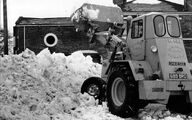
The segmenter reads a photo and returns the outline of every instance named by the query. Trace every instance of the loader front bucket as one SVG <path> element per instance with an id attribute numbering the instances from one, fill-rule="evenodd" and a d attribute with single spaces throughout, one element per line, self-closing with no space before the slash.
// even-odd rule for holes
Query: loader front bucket
<path id="1" fill-rule="evenodd" d="M 122 24 L 123 26 L 123 13 L 119 7 L 112 7 L 104 6 L 100 5 L 90 4 L 85 3 L 71 15 L 71 19 L 74 23 L 76 28 L 81 31 L 87 31 L 86 28 L 87 30 L 90 26 L 97 27 L 98 27 L 97 31 L 107 31 L 114 23 L 121 26 Z"/>

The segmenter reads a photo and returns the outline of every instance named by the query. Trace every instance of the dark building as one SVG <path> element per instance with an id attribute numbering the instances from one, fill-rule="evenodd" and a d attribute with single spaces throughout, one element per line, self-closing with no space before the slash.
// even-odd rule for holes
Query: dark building
<path id="1" fill-rule="evenodd" d="M 192 1 L 190 0 L 180 0 L 183 1 L 183 4 L 178 4 L 177 2 L 173 2 L 170 0 L 157 0 L 161 2 L 157 4 L 153 4 L 135 3 L 133 2 L 138 0 L 129 0 L 127 3 L 127 0 L 113 0 L 113 3 L 118 5 L 124 12 L 132 11 L 137 12 L 135 11 L 142 12 L 140 11 L 148 12 L 152 11 L 155 12 L 153 11 L 159 12 L 163 12 L 167 11 L 166 12 L 185 11 L 191 11 L 192 9 Z"/>
<path id="2" fill-rule="evenodd" d="M 151 12 L 149 11 L 158 12 L 162 12 L 169 11 L 167 12 L 176 11 L 182 11 L 184 10 L 184 6 L 179 4 L 174 3 L 163 0 L 159 0 L 162 1 L 158 4 L 146 4 L 132 3 L 124 4 L 124 6 L 122 8 L 123 11 L 142 11 L 149 12 L 147 11 Z"/>
<path id="3" fill-rule="evenodd" d="M 77 50 L 85 50 L 89 48 L 89 44 L 87 39 L 83 33 L 77 32 L 76 31 L 73 24 L 70 19 L 69 17 L 57 18 L 33 18 L 21 17 L 16 21 L 16 25 L 14 27 L 14 34 L 16 42 L 15 41 L 14 53 L 20 53 L 23 51 L 27 48 L 33 51 L 37 54 L 38 53 L 43 49 L 48 47 L 51 51 L 52 52 L 61 52 L 66 54 L 67 55 Z"/>

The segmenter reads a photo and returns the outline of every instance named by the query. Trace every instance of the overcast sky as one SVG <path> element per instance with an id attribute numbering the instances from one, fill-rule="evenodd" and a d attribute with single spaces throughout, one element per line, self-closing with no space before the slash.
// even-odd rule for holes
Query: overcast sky
<path id="1" fill-rule="evenodd" d="M 16 20 L 20 17 L 18 16 L 29 17 L 65 17 L 70 16 L 72 12 L 78 8 L 84 3 L 91 3 L 109 6 L 116 6 L 113 4 L 113 0 L 7 0 L 8 17 L 8 21 L 9 31 L 13 32 L 12 31 L 12 29 L 15 24 Z M 135 2 L 150 3 L 160 3 L 156 0 L 138 0 Z M 1 19 L 0 24 L 2 21 L 2 1 L 4 0 L 0 0 L 1 9 L 0 10 Z M 170 0 L 168 1 L 173 1 L 178 3 L 183 4 L 183 0 Z M 1 27 L 2 27 L 2 23 L 0 26 Z M 130 0 L 126 0 L 128 1 Z"/>

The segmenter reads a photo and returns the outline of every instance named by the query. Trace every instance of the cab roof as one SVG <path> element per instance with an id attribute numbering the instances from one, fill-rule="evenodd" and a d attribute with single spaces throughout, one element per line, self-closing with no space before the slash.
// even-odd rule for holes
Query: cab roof
<path id="1" fill-rule="evenodd" d="M 166 13 L 160 12 L 149 12 L 149 13 L 141 15 L 142 16 L 136 17 L 139 18 L 146 16 L 157 15 L 171 15 Z M 177 14 L 170 14 L 175 16 Z"/>

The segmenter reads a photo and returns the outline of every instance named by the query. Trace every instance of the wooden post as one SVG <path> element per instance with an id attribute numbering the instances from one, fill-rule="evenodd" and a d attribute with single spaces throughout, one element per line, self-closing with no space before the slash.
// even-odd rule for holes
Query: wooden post
<path id="1" fill-rule="evenodd" d="M 0 0 L 0 30 L 2 27 L 2 3 L 1 5 L 2 1 L 3 0 Z"/>
<path id="2" fill-rule="evenodd" d="M 3 0 L 3 18 L 4 32 L 4 54 L 7 55 L 8 55 L 8 28 L 7 25 L 8 27 L 7 22 L 7 1 L 5 0 Z"/>

